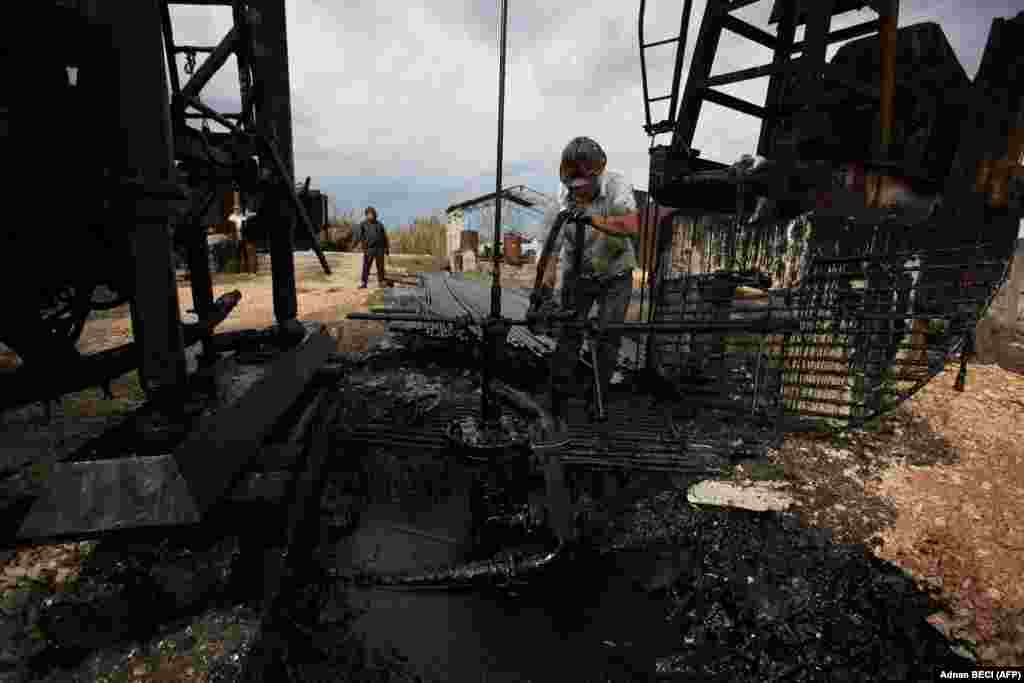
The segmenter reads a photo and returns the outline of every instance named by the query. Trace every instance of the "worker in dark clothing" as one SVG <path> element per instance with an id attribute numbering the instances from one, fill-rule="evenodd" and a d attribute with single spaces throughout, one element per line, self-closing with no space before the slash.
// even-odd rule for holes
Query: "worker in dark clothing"
<path id="1" fill-rule="evenodd" d="M 389 255 L 389 245 L 387 233 L 384 227 L 377 219 L 377 211 L 372 207 L 368 207 L 365 212 L 366 219 L 356 228 L 355 243 L 363 242 L 365 246 L 361 283 L 360 289 L 367 288 L 370 271 L 371 261 L 376 261 L 376 265 L 379 287 L 387 287 L 387 282 L 385 276 L 385 256 Z"/>

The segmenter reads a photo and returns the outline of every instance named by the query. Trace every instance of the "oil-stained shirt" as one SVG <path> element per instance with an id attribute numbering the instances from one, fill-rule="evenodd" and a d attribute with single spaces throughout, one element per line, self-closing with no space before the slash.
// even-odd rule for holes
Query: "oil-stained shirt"
<path id="1" fill-rule="evenodd" d="M 632 239 L 628 236 L 614 236 L 604 234 L 591 226 L 585 226 L 582 250 L 582 271 L 578 274 L 574 272 L 576 249 L 576 224 L 565 223 L 553 246 L 553 253 L 560 253 L 561 268 L 563 283 L 580 277 L 602 279 L 611 279 L 629 272 L 638 266 Z M 632 187 L 619 172 L 607 172 L 600 177 L 598 193 L 593 202 L 583 210 L 589 216 L 609 217 L 626 215 L 638 211 Z M 549 212 L 547 223 L 550 230 L 559 211 L 576 208 L 566 188 L 563 184 L 560 189 L 558 206 Z"/>

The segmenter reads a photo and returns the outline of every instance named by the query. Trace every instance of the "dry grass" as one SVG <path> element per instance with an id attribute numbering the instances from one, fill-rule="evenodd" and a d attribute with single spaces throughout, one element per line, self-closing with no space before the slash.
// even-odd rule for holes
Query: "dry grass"
<path id="1" fill-rule="evenodd" d="M 447 226 L 436 218 L 417 218 L 412 225 L 403 227 L 389 234 L 389 240 L 393 252 L 404 254 L 425 254 L 444 258 L 447 253 Z"/>

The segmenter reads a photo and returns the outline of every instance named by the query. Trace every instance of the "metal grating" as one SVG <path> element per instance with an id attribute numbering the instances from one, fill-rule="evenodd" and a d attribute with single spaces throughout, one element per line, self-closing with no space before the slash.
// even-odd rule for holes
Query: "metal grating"
<path id="1" fill-rule="evenodd" d="M 591 468 L 704 473 L 715 470 L 722 457 L 758 457 L 777 437 L 771 425 L 736 422 L 726 419 L 706 420 L 693 419 L 684 424 L 681 433 L 673 434 L 663 410 L 646 401 L 614 400 L 609 409 L 609 422 L 600 431 L 607 435 L 603 449 L 598 447 L 597 429 L 587 418 L 582 403 L 572 403 L 568 417 L 570 428 L 570 443 L 561 454 L 566 464 Z M 460 397 L 442 404 L 417 424 L 401 424 L 392 419 L 360 420 L 351 423 L 345 440 L 372 446 L 442 451 L 449 447 L 443 432 L 451 420 L 479 415 L 479 399 L 475 397 Z"/>

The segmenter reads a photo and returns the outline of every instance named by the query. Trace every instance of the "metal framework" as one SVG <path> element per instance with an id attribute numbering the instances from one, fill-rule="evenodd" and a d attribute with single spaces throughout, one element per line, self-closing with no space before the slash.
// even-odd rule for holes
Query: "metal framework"
<path id="1" fill-rule="evenodd" d="M 292 140 L 283 0 L 218 2 L 231 8 L 234 25 L 217 46 L 188 46 L 175 43 L 169 5 L 193 3 L 160 1 L 133 5 L 132 14 L 121 16 L 109 2 L 81 3 L 81 9 L 62 4 L 38 10 L 49 13 L 40 24 L 52 26 L 62 40 L 43 58 L 48 75 L 46 97 L 54 111 L 78 111 L 97 102 L 116 102 L 115 124 L 89 116 L 48 128 L 48 114 L 38 118 L 44 148 L 37 153 L 72 157 L 83 208 L 72 233 L 73 249 L 55 261 L 47 282 L 33 283 L 28 294 L 17 301 L 0 329 L 0 339 L 20 356 L 24 365 L 3 381 L 3 409 L 100 384 L 138 366 L 147 394 L 175 409 L 186 381 L 184 347 L 203 340 L 205 360 L 209 361 L 213 329 L 231 310 L 214 301 L 202 216 L 223 187 L 236 187 L 260 205 L 261 224 L 274 226 L 270 235 L 276 319 L 291 344 L 305 335 L 297 324 L 292 242 L 295 216 L 310 235 L 323 267 L 330 272 L 293 179 Z M 82 358 L 74 348 L 92 311 L 131 303 L 135 342 L 95 357 Z M 242 112 L 222 114 L 201 102 L 202 90 L 232 55 L 237 59 Z M 178 312 L 171 234 L 175 246 L 186 249 L 198 324 L 183 325 Z M 12 260 L 25 250 L 45 247 L 30 229 L 19 229 L 3 258 Z M 228 134 L 209 131 L 210 119 L 227 127 Z M 178 58 L 183 56 L 187 81 L 181 82 Z M 6 262 L 5 274 L 19 270 Z M 75 67 L 74 79 L 64 68 Z"/>
<path id="2" fill-rule="evenodd" d="M 48 465 L 44 478 L 23 491 L 13 484 L 3 492 L 6 527 L 0 543 L 93 535 L 146 526 L 167 527 L 209 522 L 218 506 L 230 497 L 237 480 L 261 455 L 335 345 L 322 328 L 298 323 L 292 246 L 296 215 L 310 228 L 294 179 L 284 0 L 215 3 L 230 7 L 234 25 L 216 47 L 178 46 L 172 30 L 170 4 L 211 4 L 156 1 L 127 4 L 100 0 L 38 5 L 35 25 L 52 29 L 56 42 L 40 55 L 40 105 L 22 119 L 39 127 L 22 132 L 41 144 L 24 160 L 30 169 L 41 170 L 54 159 L 64 159 L 75 173 L 69 191 L 72 206 L 82 200 L 76 223 L 61 226 L 69 238 L 46 269 L 28 277 L 15 260 L 45 250 L 48 236 L 31 223 L 12 227 L 0 267 L 10 310 L 0 325 L 0 339 L 23 359 L 23 366 L 0 377 L 0 410 L 99 385 L 138 367 L 148 401 L 122 424 L 70 456 L 71 461 Z M 216 335 L 216 328 L 242 300 L 237 290 L 214 300 L 202 213 L 225 184 L 248 194 L 270 231 L 275 327 Z M 90 312 L 126 304 L 131 303 L 133 343 L 84 357 L 74 349 Z M 257 373 L 261 379 L 226 406 L 214 393 L 216 376 L 225 377 L 222 352 L 249 350 L 267 362 Z M 239 113 L 220 114 L 201 101 L 202 90 L 232 54 L 237 58 L 243 106 Z M 197 323 L 182 324 L 173 261 L 175 245 L 186 247 Z M 185 348 L 203 343 L 199 373 L 187 372 Z M 219 122 L 230 132 L 218 133 L 188 123 L 198 118 Z M 181 83 L 178 60 L 184 55 L 188 81 Z M 12 91 L 12 102 L 36 102 L 33 98 Z"/>
<path id="3" fill-rule="evenodd" d="M 1023 58 L 1012 42 L 1021 30 L 1021 20 L 995 20 L 978 77 L 971 84 L 934 23 L 897 28 L 898 2 L 773 2 L 774 35 L 731 14 L 756 2 L 708 0 L 681 100 L 677 97 L 691 2 L 684 2 L 681 36 L 641 45 L 643 65 L 648 50 L 666 44 L 678 45 L 670 95 L 650 98 L 644 69 L 645 130 L 652 136 L 671 132 L 671 143 L 651 149 L 651 196 L 674 211 L 651 212 L 646 230 L 657 230 L 658 267 L 650 285 L 651 321 L 745 320 L 773 311 L 795 322 L 799 331 L 785 334 L 651 335 L 648 356 L 676 382 L 702 381 L 704 400 L 747 394 L 740 405 L 775 404 L 779 415 L 862 421 L 894 407 L 943 369 L 948 353 L 961 349 L 960 387 L 974 326 L 1005 278 L 1022 209 L 1012 189 L 1020 173 L 1020 87 L 1013 77 Z M 762 118 L 757 152 L 770 160 L 752 173 L 702 158 L 691 145 L 704 101 Z M 771 63 L 711 77 L 721 32 L 730 31 L 774 50 Z M 792 243 L 794 231 L 808 233 L 795 240 L 803 251 L 797 288 L 768 290 Z M 763 107 L 720 92 L 714 88 L 770 75 L 767 99 Z M 886 193 L 895 189 L 940 199 L 927 214 L 913 207 L 885 204 Z M 841 30 L 831 30 L 832 16 L 869 4 L 879 17 Z M 768 368 L 769 374 L 739 393 L 728 376 L 761 376 L 755 367 Z M 650 103 L 670 99 L 668 119 L 652 123 Z M 849 193 L 843 174 L 863 173 L 866 188 Z M 826 61 L 826 46 L 854 38 L 831 59 Z M 999 180 L 982 176 L 993 163 L 1004 170 Z M 738 300 L 736 286 L 758 288 Z M 803 42 L 792 39 L 799 25 L 806 27 Z M 909 120 L 919 122 L 915 131 L 896 123 Z M 701 216 L 724 215 L 726 220 L 700 220 Z M 643 37 L 645 2 L 639 18 Z M 679 259 L 680 245 L 689 256 Z"/>

